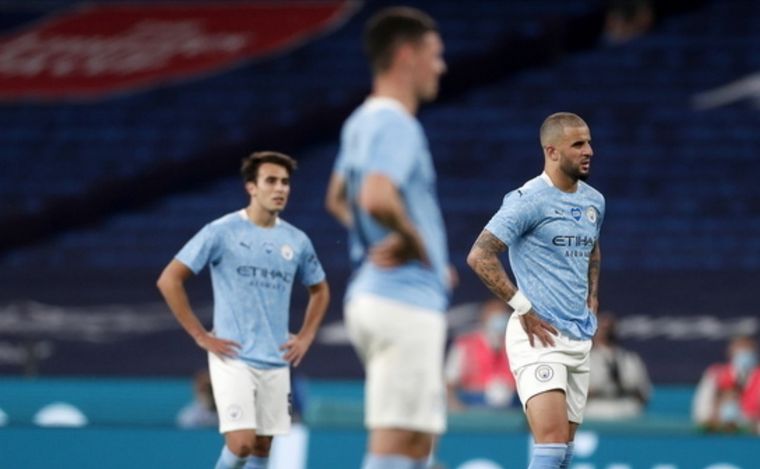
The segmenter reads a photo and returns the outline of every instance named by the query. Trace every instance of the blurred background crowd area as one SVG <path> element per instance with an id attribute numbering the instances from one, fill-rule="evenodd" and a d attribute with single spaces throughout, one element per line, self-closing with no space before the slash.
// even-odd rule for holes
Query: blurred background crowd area
<path id="1" fill-rule="evenodd" d="M 177 325 L 153 286 L 161 268 L 202 225 L 247 203 L 238 172 L 240 158 L 255 150 L 272 149 L 290 153 L 300 162 L 284 217 L 310 234 L 334 292 L 322 332 L 297 374 L 302 380 L 358 381 L 362 371 L 343 329 L 341 300 L 350 271 L 344 232 L 323 210 L 323 197 L 337 149 L 340 124 L 369 91 L 370 77 L 358 38 L 369 14 L 396 1 L 337 1 L 245 2 L 2 1 L 0 10 L 0 372 L 7 381 L 17 377 L 111 379 L 134 378 L 184 379 L 189 396 L 191 376 L 206 365 L 204 355 Z M 657 388 L 680 387 L 687 402 L 706 367 L 725 358 L 728 341 L 738 335 L 756 336 L 760 327 L 755 285 L 760 279 L 760 160 L 756 154 L 760 141 L 760 5 L 750 0 L 641 1 L 563 0 L 472 1 L 433 0 L 408 2 L 430 13 L 440 23 L 449 68 L 438 100 L 420 111 L 437 167 L 439 196 L 447 225 L 451 258 L 461 277 L 449 312 L 451 338 L 474 327 L 487 292 L 465 264 L 466 252 L 506 193 L 540 172 L 542 164 L 537 130 L 545 115 L 563 110 L 579 113 L 591 127 L 595 157 L 591 183 L 607 197 L 600 298 L 602 308 L 616 312 L 618 340 L 640 355 L 648 370 L 657 400 Z M 211 319 L 211 292 L 206 272 L 190 283 L 192 298 L 205 322 Z M 297 290 L 290 322 L 300 325 L 305 295 Z"/>

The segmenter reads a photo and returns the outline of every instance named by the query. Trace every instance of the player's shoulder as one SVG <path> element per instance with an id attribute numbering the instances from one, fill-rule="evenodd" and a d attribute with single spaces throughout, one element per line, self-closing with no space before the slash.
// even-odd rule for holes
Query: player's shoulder
<path id="1" fill-rule="evenodd" d="M 605 198 L 602 193 L 589 184 L 583 181 L 579 181 L 579 186 L 584 192 L 586 196 L 598 201 L 602 204 L 606 203 L 605 202 Z"/>
<path id="2" fill-rule="evenodd" d="M 552 186 L 546 182 L 544 178 L 540 175 L 527 181 L 520 187 L 510 192 L 505 196 L 505 200 L 510 199 L 515 199 L 527 201 L 533 201 L 541 199 L 544 196 L 551 191 Z"/>
<path id="3" fill-rule="evenodd" d="M 246 221 L 246 218 L 242 210 L 238 210 L 233 212 L 228 213 L 214 220 L 207 224 L 210 229 L 217 230 L 227 228 L 233 225 Z"/>
<path id="4" fill-rule="evenodd" d="M 408 113 L 398 101 L 388 98 L 369 98 L 353 113 L 348 122 L 356 126 L 360 126 L 366 128 L 386 128 L 390 126 L 400 129 L 416 129 L 419 124 L 416 119 L 412 115 Z"/>
<path id="5" fill-rule="evenodd" d="M 297 241 L 303 241 L 309 239 L 307 234 L 302 230 L 297 227 L 291 223 L 283 219 L 278 217 L 277 222 L 276 229 L 280 230 L 283 234 L 283 236 L 287 236 L 291 239 Z"/>

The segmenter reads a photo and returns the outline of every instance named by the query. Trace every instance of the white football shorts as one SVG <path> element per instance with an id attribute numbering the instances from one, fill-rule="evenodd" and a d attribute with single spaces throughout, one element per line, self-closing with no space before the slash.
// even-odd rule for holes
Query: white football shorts
<path id="1" fill-rule="evenodd" d="M 550 390 L 559 389 L 565 392 L 568 412 L 568 420 L 580 424 L 583 420 L 583 412 L 588 396 L 591 340 L 579 340 L 571 338 L 561 333 L 554 337 L 555 346 L 545 348 L 538 338 L 534 337 L 534 347 L 530 346 L 529 339 L 517 315 L 512 314 L 508 323 L 506 334 L 506 347 L 511 369 L 516 379 L 518 393 L 524 409 L 531 397 Z"/>
<path id="2" fill-rule="evenodd" d="M 446 426 L 446 408 L 443 366 L 446 332 L 446 322 L 443 312 L 425 309 L 373 295 L 364 294 L 353 297 L 346 305 L 345 319 L 349 337 L 365 367 L 366 375 L 365 398 L 365 424 L 369 429 L 396 428 L 434 434 L 442 434 Z"/>
<path id="3" fill-rule="evenodd" d="M 289 367 L 270 369 L 257 369 L 238 359 L 222 358 L 214 354 L 208 353 L 209 367 L 214 397 L 219 415 L 219 433 L 248 429 L 256 430 L 257 435 L 269 436 L 286 434 L 290 431 L 292 409 Z"/>

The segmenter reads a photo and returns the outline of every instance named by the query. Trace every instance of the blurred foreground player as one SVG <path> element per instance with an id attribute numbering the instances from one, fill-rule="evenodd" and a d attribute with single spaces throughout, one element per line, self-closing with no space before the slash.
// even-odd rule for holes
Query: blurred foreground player
<path id="1" fill-rule="evenodd" d="M 365 424 L 370 432 L 368 453 L 364 461 L 363 469 L 411 469 L 424 467 L 432 448 L 434 436 L 444 431 L 446 420 L 443 368 L 446 328 L 444 313 L 448 305 L 452 276 L 449 269 L 446 234 L 437 198 L 435 170 L 423 129 L 415 116 L 420 104 L 436 98 L 440 76 L 445 70 L 442 42 L 435 23 L 427 14 L 413 8 L 389 8 L 370 18 L 365 31 L 365 47 L 373 72 L 373 94 L 349 117 L 342 130 L 340 150 L 326 196 L 327 209 L 349 230 L 352 264 L 356 267 L 345 297 L 345 317 L 349 336 L 365 367 L 366 375 Z"/>

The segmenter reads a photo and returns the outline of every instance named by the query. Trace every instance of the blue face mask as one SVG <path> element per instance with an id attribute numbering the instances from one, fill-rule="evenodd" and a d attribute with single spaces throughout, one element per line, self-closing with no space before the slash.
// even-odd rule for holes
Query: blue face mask
<path id="1" fill-rule="evenodd" d="M 485 326 L 486 333 L 492 345 L 497 346 L 503 342 L 505 334 L 508 318 L 507 313 L 496 314 L 487 319 Z"/>
<path id="2" fill-rule="evenodd" d="M 736 353 L 735 353 L 732 359 L 732 366 L 737 374 L 745 378 L 748 377 L 749 373 L 757 366 L 757 357 L 753 350 L 742 350 Z"/>

